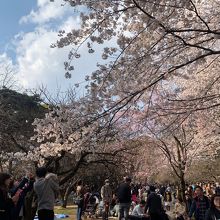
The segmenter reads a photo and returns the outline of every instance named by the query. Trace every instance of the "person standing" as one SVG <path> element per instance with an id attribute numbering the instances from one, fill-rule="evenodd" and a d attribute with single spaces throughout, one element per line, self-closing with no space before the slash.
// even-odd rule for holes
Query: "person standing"
<path id="1" fill-rule="evenodd" d="M 17 202 L 19 198 L 19 196 L 20 195 L 16 194 L 11 198 L 9 196 L 9 186 L 11 181 L 11 177 L 9 174 L 5 173 L 0 173 L 0 219 L 3 220 L 14 220 L 12 217 L 12 210 Z"/>
<path id="2" fill-rule="evenodd" d="M 129 215 L 129 211 L 131 203 L 131 185 L 130 187 L 131 182 L 131 178 L 127 177 L 125 178 L 125 182 L 120 185 L 117 191 L 117 195 L 119 204 L 119 214 L 118 219 L 121 220 L 122 218 L 126 218 L 124 219 L 127 220 Z"/>
<path id="3" fill-rule="evenodd" d="M 59 190 L 59 184 L 51 178 L 45 178 L 47 173 L 47 169 L 45 167 L 41 167 L 36 170 L 36 174 L 37 178 L 36 182 L 34 184 L 34 189 L 37 195 L 38 203 L 38 216 L 39 220 L 54 220 L 54 205 L 56 197 L 56 195 Z"/>
<path id="4" fill-rule="evenodd" d="M 192 196 L 191 198 L 190 193 L 189 195 L 187 191 L 185 195 L 186 205 L 186 211 L 187 215 L 190 211 L 190 210 L 192 203 Z"/>
<path id="5" fill-rule="evenodd" d="M 204 196 L 202 187 L 200 186 L 196 186 L 195 191 L 196 196 L 193 200 L 190 210 L 188 220 L 190 220 L 194 213 L 195 220 L 205 220 L 205 216 L 206 212 L 209 208 L 210 206 L 209 199 L 205 196 Z"/>
<path id="6" fill-rule="evenodd" d="M 33 189 L 33 185 L 35 180 L 32 174 L 30 173 L 28 173 L 21 181 L 17 186 L 15 186 L 11 189 L 10 190 L 10 194 L 12 197 L 17 194 L 19 197 L 18 201 L 16 205 L 13 209 L 12 212 L 12 216 L 13 220 L 19 220 L 23 219 L 27 211 L 25 205 L 25 198 L 28 192 L 32 190 Z"/>
<path id="7" fill-rule="evenodd" d="M 169 187 L 168 187 L 165 193 L 164 201 L 165 209 L 168 211 L 170 211 L 171 208 L 172 198 L 171 188 Z"/>
<path id="8" fill-rule="evenodd" d="M 107 178 L 105 181 L 105 185 L 102 186 L 101 191 L 101 199 L 102 197 L 104 207 L 103 220 L 107 220 L 108 219 L 109 209 L 112 199 L 112 190 L 110 186 L 109 180 Z"/>
<path id="9" fill-rule="evenodd" d="M 150 186 L 150 192 L 148 196 L 147 201 L 145 208 L 145 212 L 149 211 L 148 212 L 151 220 L 161 220 L 165 219 L 165 216 L 164 211 L 162 206 L 162 202 L 160 196 L 155 192 L 155 188 L 154 186 Z"/>
<path id="10" fill-rule="evenodd" d="M 77 184 L 76 190 L 77 202 L 77 220 L 81 220 L 82 216 L 83 209 L 84 205 L 84 196 L 85 190 L 83 186 L 82 180 L 79 180 Z"/>
<path id="11" fill-rule="evenodd" d="M 206 213 L 206 215 L 205 220 L 220 220 L 220 192 L 212 196 L 211 200 L 211 204 L 210 208 Z"/>
<path id="12" fill-rule="evenodd" d="M 160 194 L 164 197 L 165 196 L 166 188 L 163 184 L 160 188 Z"/>

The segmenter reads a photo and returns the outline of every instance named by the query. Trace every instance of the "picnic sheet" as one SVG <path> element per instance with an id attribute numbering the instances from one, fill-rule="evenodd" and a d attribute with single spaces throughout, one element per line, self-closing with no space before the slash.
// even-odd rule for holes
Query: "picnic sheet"
<path id="1" fill-rule="evenodd" d="M 61 219 L 69 218 L 69 216 L 65 214 L 55 214 L 54 220 Z M 37 216 L 35 216 L 34 220 L 39 220 Z"/>

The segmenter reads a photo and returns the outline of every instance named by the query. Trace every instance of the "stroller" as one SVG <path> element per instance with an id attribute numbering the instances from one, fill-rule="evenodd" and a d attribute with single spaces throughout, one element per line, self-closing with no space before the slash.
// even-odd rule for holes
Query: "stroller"
<path id="1" fill-rule="evenodd" d="M 89 217 L 90 218 L 97 218 L 96 213 L 97 208 L 99 203 L 99 199 L 97 195 L 95 194 L 88 193 L 85 195 L 84 206 L 84 212 L 83 214 L 85 218 Z"/>

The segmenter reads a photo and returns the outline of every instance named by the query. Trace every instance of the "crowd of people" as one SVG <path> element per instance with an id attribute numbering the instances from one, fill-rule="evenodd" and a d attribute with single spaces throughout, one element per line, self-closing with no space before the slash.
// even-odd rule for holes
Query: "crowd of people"
<path id="1" fill-rule="evenodd" d="M 6 173 L 0 173 L 0 220 L 33 220 L 35 217 L 36 212 L 37 212 L 39 220 L 54 220 L 54 207 L 55 201 L 59 191 L 59 185 L 57 176 L 53 173 L 49 173 L 45 167 L 41 167 L 36 170 L 36 175 L 29 173 L 20 181 L 15 181 L 12 176 Z"/>
<path id="2" fill-rule="evenodd" d="M 220 220 L 220 189 L 218 183 L 214 184 L 205 184 L 199 183 L 187 186 L 187 190 L 183 192 L 177 187 L 168 185 L 166 186 L 156 184 L 150 185 L 147 184 L 143 185 L 139 184 L 135 185 L 131 183 L 131 178 L 127 178 L 115 189 L 111 188 L 109 179 L 105 180 L 105 183 L 101 189 L 100 197 L 96 191 L 95 195 L 96 199 L 94 199 L 94 210 L 99 210 L 100 205 L 102 208 L 102 216 L 103 220 L 107 220 L 109 215 L 116 216 L 120 220 L 124 219 L 127 220 L 136 220 L 140 219 L 145 220 L 149 219 L 152 220 L 165 220 L 169 219 L 184 220 L 189 220 L 193 218 L 196 220 Z M 81 181 L 77 188 L 81 199 L 81 204 L 78 205 L 79 215 L 77 215 L 77 220 L 81 220 L 83 213 L 87 211 L 87 207 L 92 205 L 83 198 L 88 197 L 88 192 L 84 195 L 82 182 Z M 90 199 L 94 193 L 90 192 Z M 101 201 L 98 200 L 99 196 Z"/>
<path id="3" fill-rule="evenodd" d="M 85 184 L 80 180 L 75 188 L 76 196 L 74 201 L 77 206 L 77 220 L 82 220 L 82 216 L 87 214 L 91 216 L 100 217 L 104 220 L 108 220 L 110 215 L 118 218 L 118 220 L 166 220 L 172 218 L 178 220 L 189 220 L 193 218 L 196 220 L 220 220 L 220 188 L 218 184 L 194 184 L 187 186 L 187 190 L 183 192 L 173 185 L 165 185 L 154 184 L 150 185 L 146 184 L 133 184 L 131 178 L 125 177 L 123 181 L 118 186 L 113 188 L 110 179 L 106 179 L 102 187 L 98 190 Z M 54 220 L 54 208 L 55 202 L 59 195 L 59 184 L 57 176 L 49 172 L 45 167 L 41 167 L 36 170 L 35 176 L 31 173 L 27 173 L 26 176 L 19 181 L 15 181 L 12 176 L 6 173 L 0 173 L 0 220 L 34 220 L 36 212 L 39 220 Z"/>

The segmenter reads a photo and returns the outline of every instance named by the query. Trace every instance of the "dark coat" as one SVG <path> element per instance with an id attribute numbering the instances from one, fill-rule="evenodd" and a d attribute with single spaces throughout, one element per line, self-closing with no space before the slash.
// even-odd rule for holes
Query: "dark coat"
<path id="1" fill-rule="evenodd" d="M 211 208 L 213 209 L 209 209 L 206 213 L 206 215 L 205 220 L 213 220 L 220 219 L 220 211 L 215 208 Z"/>
<path id="2" fill-rule="evenodd" d="M 11 190 L 11 196 L 13 197 L 16 193 L 19 190 L 23 190 L 20 192 L 19 199 L 16 205 L 12 210 L 12 214 L 13 220 L 17 220 L 19 218 L 19 214 L 21 209 L 24 205 L 25 201 L 25 197 L 27 193 L 33 189 L 34 179 L 30 180 L 30 183 L 28 179 L 29 178 L 24 177 L 17 187 Z M 25 212 L 25 206 L 24 208 L 24 214 Z"/>
<path id="3" fill-rule="evenodd" d="M 1 188 L 0 190 L 0 219 L 3 220 L 13 220 L 11 214 L 11 210 L 13 209 L 14 205 L 14 204 L 11 198 L 9 198 L 7 192 L 4 192 Z"/>
<path id="4" fill-rule="evenodd" d="M 192 217 L 194 213 L 195 219 L 199 219 L 199 213 L 200 209 L 199 202 L 199 198 L 197 197 L 196 196 L 193 200 L 190 210 L 189 215 L 189 217 Z M 204 199 L 206 204 L 206 208 L 204 209 L 208 210 L 210 208 L 210 204 L 209 199 L 205 196 L 203 196 Z"/>
<path id="5" fill-rule="evenodd" d="M 122 183 L 118 188 L 117 192 L 117 196 L 119 203 L 131 203 L 131 197 L 132 199 L 131 193 L 131 189 L 130 185 L 126 183 Z"/>
<path id="6" fill-rule="evenodd" d="M 152 213 L 156 213 L 158 214 L 163 213 L 162 201 L 161 200 L 160 196 L 155 193 L 156 192 L 151 192 L 148 197 L 147 200 L 146 206 L 145 209 L 146 212 L 149 208 L 149 212 L 150 214 Z"/>

